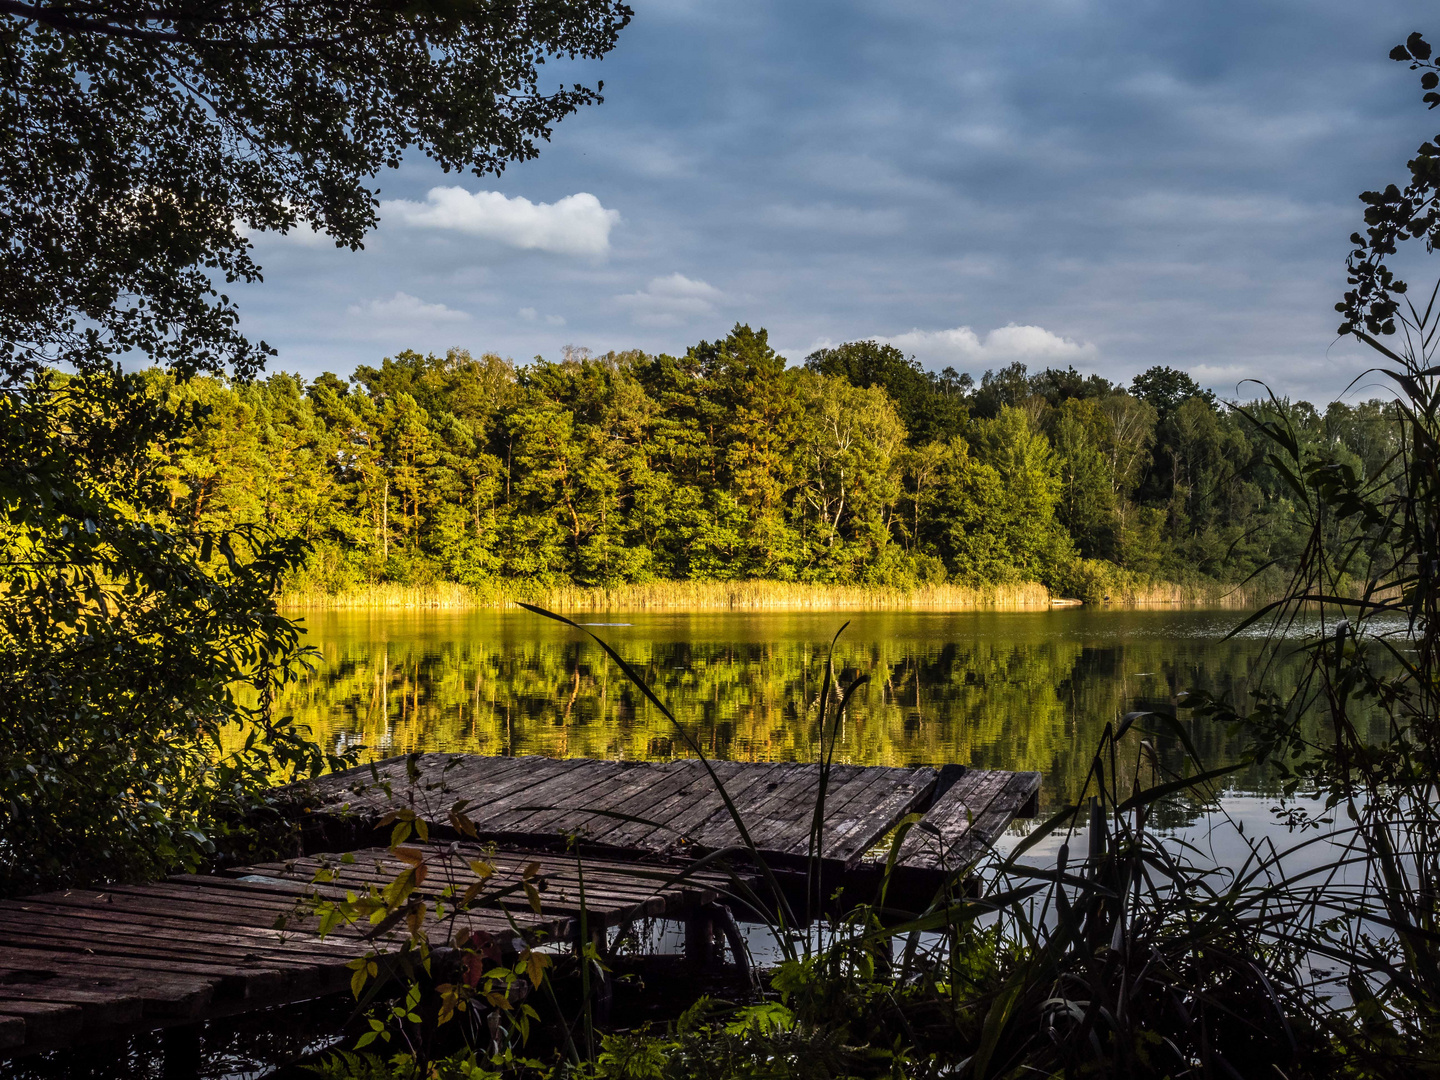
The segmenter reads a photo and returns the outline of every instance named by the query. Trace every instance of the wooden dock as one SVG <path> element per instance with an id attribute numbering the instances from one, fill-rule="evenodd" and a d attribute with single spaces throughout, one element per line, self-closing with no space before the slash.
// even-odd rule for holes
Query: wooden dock
<path id="1" fill-rule="evenodd" d="M 408 865 L 386 849 L 394 811 L 410 811 L 435 823 L 426 857 L 432 869 L 417 891 L 432 900 L 448 882 L 446 868 L 483 858 L 495 869 L 475 907 L 430 931 L 431 945 L 443 955 L 461 928 L 485 933 L 511 954 L 532 944 L 578 942 L 582 913 L 591 935 L 647 917 L 677 918 L 707 941 L 738 891 L 759 888 L 743 857 L 727 872 L 692 870 L 693 857 L 736 847 L 741 837 L 709 774 L 699 762 L 638 763 L 430 754 L 367 765 L 289 789 L 286 795 L 307 822 L 307 850 L 291 859 L 141 885 L 58 892 L 0 903 L 0 1055 L 31 1052 L 198 1022 L 345 990 L 351 960 L 373 949 L 383 957 L 400 948 L 404 927 L 372 937 L 368 927 L 341 925 L 322 938 L 312 909 L 315 900 L 338 899 L 390 881 Z M 899 851 L 899 870 L 925 882 L 971 862 L 1015 817 L 1033 813 L 1039 774 L 972 771 L 956 767 L 878 768 L 838 765 L 831 769 L 819 855 L 831 872 L 855 872 L 907 815 L 920 814 Z M 806 866 L 820 770 L 816 765 L 718 762 L 713 765 L 766 862 L 782 870 Z M 458 802 L 465 820 L 449 816 Z"/>
<path id="2" fill-rule="evenodd" d="M 295 806 L 312 824 L 319 845 L 334 848 L 355 837 L 366 837 L 391 810 L 412 805 L 443 825 L 449 806 L 461 800 L 481 839 L 536 846 L 579 840 L 590 849 L 634 858 L 696 856 L 738 846 L 743 840 L 715 784 L 719 778 L 757 849 L 771 867 L 802 867 L 810 856 L 810 836 L 821 773 L 818 764 L 713 762 L 714 777 L 693 758 L 661 763 L 440 754 L 391 759 L 331 775 L 291 790 Z M 929 872 L 963 867 L 984 851 L 1015 817 L 1034 816 L 1040 773 L 972 770 L 960 766 L 893 768 L 836 764 L 830 770 L 818 856 L 833 868 L 854 869 L 910 814 L 922 813 L 899 853 L 899 870 Z"/>
<path id="3" fill-rule="evenodd" d="M 321 938 L 310 902 L 362 892 L 367 885 L 383 886 L 408 866 L 383 848 L 350 853 L 351 859 L 309 857 L 231 869 L 221 876 L 178 876 L 153 884 L 58 892 L 0 903 L 0 1053 L 33 1052 L 221 1017 L 345 990 L 352 973 L 346 964 L 367 952 L 394 953 L 409 934 L 403 926 L 372 938 L 368 924 L 340 925 Z M 443 957 L 461 930 L 485 933 L 510 957 L 529 945 L 572 942 L 578 937 L 582 884 L 576 859 L 549 852 L 488 851 L 463 843 L 445 853 L 460 866 L 483 857 L 494 870 L 476 907 L 426 927 L 430 945 Z M 714 907 L 733 887 L 731 875 L 700 872 L 675 882 L 675 868 L 619 866 L 588 858 L 583 864 L 584 913 L 591 934 L 645 917 L 683 918 Z M 416 893 L 432 902 L 450 880 L 436 859 L 428 858 L 432 870 Z M 531 907 L 525 882 L 536 888 L 541 912 Z"/>

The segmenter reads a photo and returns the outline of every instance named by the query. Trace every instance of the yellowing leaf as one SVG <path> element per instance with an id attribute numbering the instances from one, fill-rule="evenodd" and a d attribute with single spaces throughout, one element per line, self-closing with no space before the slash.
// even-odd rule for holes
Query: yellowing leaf
<path id="1" fill-rule="evenodd" d="M 532 985 L 538 989 L 543 982 L 545 969 L 552 965 L 552 958 L 547 954 L 529 949 L 525 949 L 519 958 Z"/>

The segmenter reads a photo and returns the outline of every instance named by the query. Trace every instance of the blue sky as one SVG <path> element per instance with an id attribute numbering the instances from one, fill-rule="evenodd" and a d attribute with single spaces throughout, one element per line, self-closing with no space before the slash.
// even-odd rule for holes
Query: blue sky
<path id="1" fill-rule="evenodd" d="M 492 177 L 445 175 L 418 156 L 381 178 L 382 222 L 359 254 L 307 234 L 257 239 L 266 282 L 240 293 L 245 329 L 281 349 L 271 369 L 344 373 L 405 348 L 558 358 L 563 346 L 679 352 L 740 322 L 768 328 L 773 345 L 797 362 L 815 346 L 871 336 L 893 341 L 928 365 L 980 372 L 1019 359 L 1034 368 L 1067 364 L 1122 380 L 1157 362 L 1185 369 L 1229 398 L 1242 378 L 1261 377 L 1281 392 L 1323 401 L 1338 396 L 1366 359 L 1334 333 L 1348 234 L 1360 225 L 1359 190 L 1402 178 L 1408 155 L 1440 125 L 1419 103 L 1418 77 L 1385 55 L 1413 29 L 1440 34 L 1434 7 L 1417 3 L 1020 0 L 827 2 L 635 0 L 636 18 L 603 62 L 546 66 L 546 78 L 604 78 L 606 101 L 560 123 L 539 158 Z"/>

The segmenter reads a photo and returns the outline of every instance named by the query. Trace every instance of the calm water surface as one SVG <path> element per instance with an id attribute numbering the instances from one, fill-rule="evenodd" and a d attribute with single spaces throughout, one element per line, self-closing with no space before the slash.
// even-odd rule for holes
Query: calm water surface
<path id="1" fill-rule="evenodd" d="M 958 764 L 1043 772 L 1045 803 L 1057 804 L 1077 796 L 1103 727 L 1134 708 L 1171 710 L 1180 691 L 1197 688 L 1240 701 L 1266 677 L 1260 634 L 1221 640 L 1244 616 L 1234 611 L 1079 609 L 1038 612 L 965 612 L 622 614 L 580 616 L 637 668 L 711 756 L 745 760 L 813 760 L 819 747 L 816 708 L 831 636 L 849 618 L 834 659 L 844 681 L 868 674 L 843 723 L 836 759 L 863 764 Z M 316 672 L 289 693 L 284 707 L 329 747 L 363 746 L 368 757 L 424 750 L 661 760 L 686 753 L 668 720 L 648 704 L 598 648 L 577 632 L 527 612 L 311 613 L 304 622 L 322 659 Z M 1190 735 L 1208 765 L 1234 760 L 1239 745 L 1217 725 L 1193 721 Z M 1234 793 L 1264 793 L 1266 780 L 1258 771 L 1235 778 Z M 1180 762 L 1178 739 L 1160 739 L 1161 755 Z"/>

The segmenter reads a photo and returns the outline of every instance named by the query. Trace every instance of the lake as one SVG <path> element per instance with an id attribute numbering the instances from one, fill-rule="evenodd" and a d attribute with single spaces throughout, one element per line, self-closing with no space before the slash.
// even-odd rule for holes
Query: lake
<path id="1" fill-rule="evenodd" d="M 1200 610 L 1072 608 L 1033 612 L 715 613 L 580 614 L 640 672 L 708 754 L 720 758 L 787 761 L 816 759 L 820 741 L 815 711 L 832 635 L 849 619 L 833 657 L 842 682 L 868 675 L 843 718 L 836 759 L 861 764 L 960 764 L 1044 773 L 1042 805 L 1059 805 L 1078 797 L 1103 727 L 1132 709 L 1172 710 L 1178 694 L 1192 688 L 1241 701 L 1267 677 L 1261 633 L 1223 640 L 1244 613 Z M 320 652 L 316 671 L 288 692 L 281 706 L 331 748 L 363 747 L 367 757 L 423 750 L 661 760 L 686 752 L 671 725 L 582 633 L 523 611 L 420 611 L 307 613 L 308 642 Z M 1239 743 L 1217 724 L 1185 721 L 1206 766 L 1234 761 Z M 1251 770 L 1232 778 L 1232 795 L 1269 792 L 1264 772 Z M 1183 757 L 1177 738 L 1157 739 L 1162 758 L 1175 767 Z M 1267 676 L 1283 681 L 1284 663 Z"/>

